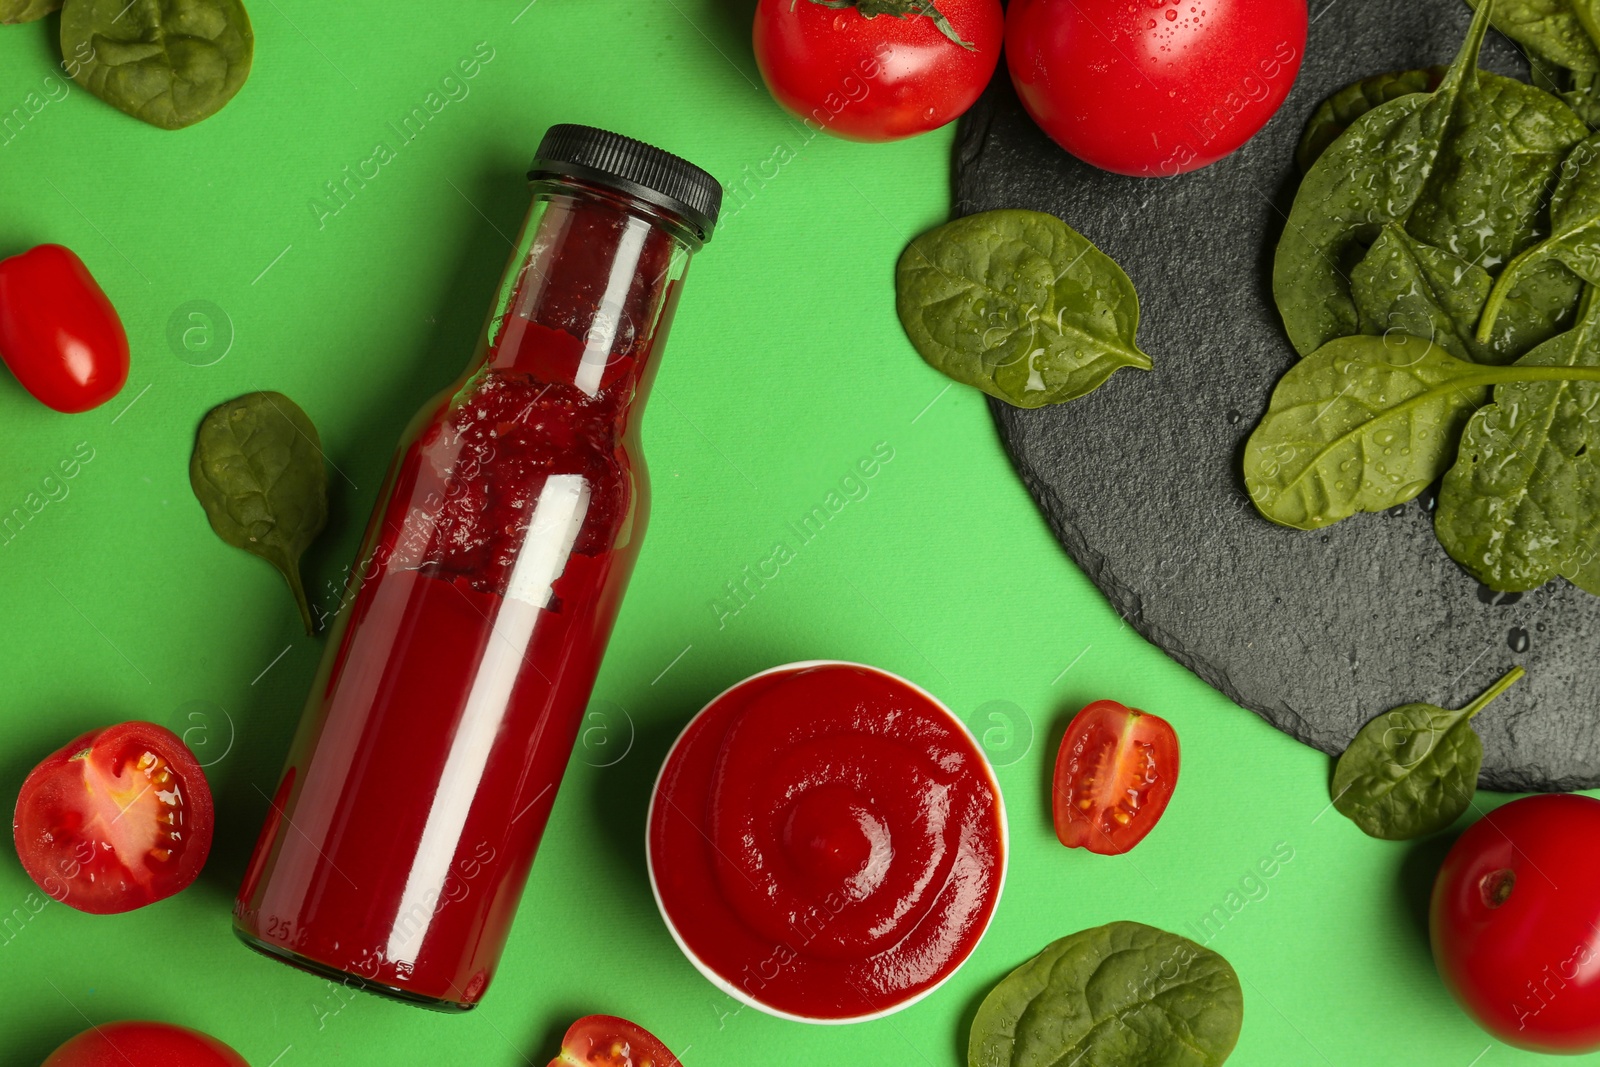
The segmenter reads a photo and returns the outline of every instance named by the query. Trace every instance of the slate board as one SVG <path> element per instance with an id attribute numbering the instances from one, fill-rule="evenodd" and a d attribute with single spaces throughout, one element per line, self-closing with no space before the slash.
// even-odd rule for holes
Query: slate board
<path id="1" fill-rule="evenodd" d="M 1003 69 L 960 127 L 956 157 L 957 215 L 1005 206 L 1058 214 L 1118 261 L 1135 282 L 1142 301 L 1141 347 L 1156 361 L 1153 373 L 1122 371 L 1091 397 L 1031 413 L 994 401 L 993 412 L 1013 462 L 1065 548 L 1133 627 L 1213 686 L 1296 738 L 1332 754 L 1342 751 L 1362 724 L 1385 709 L 1416 699 L 1460 707 L 1517 662 L 1529 669 L 1526 678 L 1475 720 L 1486 747 L 1481 785 L 1500 790 L 1567 790 L 1600 786 L 1600 600 L 1559 581 L 1523 597 L 1491 595 L 1450 560 L 1430 528 L 1432 493 L 1388 515 L 1363 515 L 1314 534 L 1280 529 L 1257 516 L 1245 495 L 1239 466 L 1243 445 L 1281 375 L 1295 359 L 1269 292 L 1272 254 L 1299 179 L 1293 153 L 1310 112 L 1333 91 L 1370 74 L 1450 62 L 1466 31 L 1471 11 L 1458 0 L 1313 0 L 1307 59 L 1284 109 L 1239 153 L 1193 174 L 1162 180 L 1124 178 L 1093 170 L 1054 146 L 1024 115 Z M 1527 67 L 1510 42 L 1492 33 L 1482 65 L 1523 77 Z"/>

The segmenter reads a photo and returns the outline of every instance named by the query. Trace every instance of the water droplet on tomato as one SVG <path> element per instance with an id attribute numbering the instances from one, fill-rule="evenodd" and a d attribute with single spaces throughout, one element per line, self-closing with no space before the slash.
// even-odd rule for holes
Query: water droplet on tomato
<path id="1" fill-rule="evenodd" d="M 1169 9 L 1165 14 L 1167 21 L 1175 21 L 1178 17 L 1178 13 L 1176 9 Z"/>

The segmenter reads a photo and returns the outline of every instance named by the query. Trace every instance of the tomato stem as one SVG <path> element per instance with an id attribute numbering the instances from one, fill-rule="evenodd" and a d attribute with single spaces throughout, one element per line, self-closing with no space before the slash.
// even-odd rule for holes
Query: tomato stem
<path id="1" fill-rule="evenodd" d="M 809 2 L 833 9 L 855 8 L 863 18 L 871 19 L 883 14 L 906 19 L 920 14 L 931 19 L 942 33 L 954 43 L 970 51 L 977 50 L 974 43 L 963 40 L 933 0 L 809 0 Z M 791 11 L 797 6 L 798 0 L 792 0 Z"/>

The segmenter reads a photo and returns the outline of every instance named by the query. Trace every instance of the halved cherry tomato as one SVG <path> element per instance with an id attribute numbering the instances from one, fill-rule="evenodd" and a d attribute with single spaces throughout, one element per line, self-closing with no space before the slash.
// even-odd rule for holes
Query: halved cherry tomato
<path id="1" fill-rule="evenodd" d="M 42 1067 L 250 1067 L 243 1057 L 220 1041 L 197 1031 L 164 1023 L 126 1021 L 101 1024 L 70 1039 L 47 1058 Z"/>
<path id="2" fill-rule="evenodd" d="M 1059 840 L 1068 847 L 1082 847 L 1101 855 L 1119 855 L 1132 849 L 1150 832 L 1162 815 L 1174 791 L 1179 771 L 1179 748 L 1176 733 L 1164 719 L 1104 699 L 1090 704 L 1075 717 L 1063 738 L 1055 766 L 1053 793 L 1054 826 Z"/>
<path id="3" fill-rule="evenodd" d="M 592 1015 L 579 1020 L 570 1027 L 563 1040 L 561 1053 L 548 1067 L 681 1067 L 680 1062 L 661 1041 L 636 1024 L 614 1016 Z"/>
<path id="4" fill-rule="evenodd" d="M 129 343 L 123 326 L 109 299 L 78 256 L 62 246 L 46 244 L 0 262 L 0 356 L 26 390 L 49 407 L 66 414 L 87 411 L 114 397 L 124 386 L 129 372 Z"/>
<path id="5" fill-rule="evenodd" d="M 54 899 L 91 914 L 126 912 L 171 896 L 194 882 L 210 850 L 213 828 L 213 802 L 205 776 L 189 749 L 169 730 L 148 722 L 129 722 L 82 735 L 47 758 L 24 781 L 15 810 L 14 836 L 18 854 L 30 877 Z"/>

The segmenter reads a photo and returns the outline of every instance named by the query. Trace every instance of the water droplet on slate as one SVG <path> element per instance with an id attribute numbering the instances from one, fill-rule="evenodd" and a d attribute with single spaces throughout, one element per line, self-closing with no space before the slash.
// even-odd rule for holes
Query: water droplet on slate
<path id="1" fill-rule="evenodd" d="M 1481 603 L 1491 606 L 1512 606 L 1522 599 L 1523 594 L 1519 592 L 1502 592 L 1494 590 L 1486 585 L 1480 584 L 1477 591 L 1477 596 Z"/>
<path id="2" fill-rule="evenodd" d="M 1508 646 L 1515 653 L 1526 653 L 1530 646 L 1530 636 L 1527 630 L 1519 627 L 1512 627 L 1508 633 Z"/>
<path id="3" fill-rule="evenodd" d="M 1242 420 L 1242 416 L 1240 412 L 1236 410 L 1231 410 L 1227 412 L 1226 417 L 1230 425 L 1237 425 Z"/>

